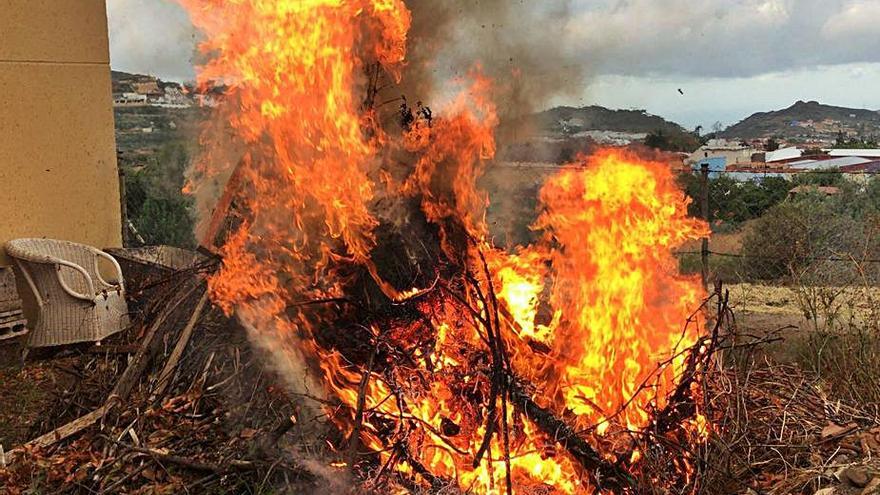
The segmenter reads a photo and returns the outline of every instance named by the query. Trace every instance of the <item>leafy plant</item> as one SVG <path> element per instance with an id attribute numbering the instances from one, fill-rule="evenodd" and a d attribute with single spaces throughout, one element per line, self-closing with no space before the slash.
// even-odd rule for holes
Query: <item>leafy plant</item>
<path id="1" fill-rule="evenodd" d="M 165 244 L 180 247 L 195 247 L 193 232 L 192 200 L 181 193 L 185 172 L 189 159 L 185 148 L 181 143 L 172 142 L 157 150 L 145 166 L 129 167 L 125 174 L 126 209 L 127 216 L 144 242 L 149 245 Z"/>

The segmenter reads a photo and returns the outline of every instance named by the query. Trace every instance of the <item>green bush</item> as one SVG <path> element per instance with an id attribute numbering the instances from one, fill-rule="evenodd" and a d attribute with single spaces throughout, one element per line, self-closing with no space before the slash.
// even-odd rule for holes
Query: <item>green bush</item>
<path id="1" fill-rule="evenodd" d="M 793 186 L 783 178 L 775 177 L 768 177 L 761 181 L 739 182 L 728 176 L 723 175 L 709 181 L 709 194 L 710 216 L 714 229 L 736 227 L 746 221 L 759 217 L 770 208 L 780 203 L 786 198 L 789 191 Z M 701 179 L 694 173 L 684 173 L 679 176 L 678 181 L 681 188 L 690 199 L 689 214 L 695 217 L 701 217 L 702 188 Z"/>
<path id="2" fill-rule="evenodd" d="M 774 280 L 786 278 L 796 278 L 799 283 L 806 278 L 824 278 L 823 283 L 841 283 L 852 277 L 852 268 L 848 262 L 833 260 L 861 259 L 859 250 L 865 243 L 865 225 L 860 220 L 840 211 L 840 205 L 836 198 L 827 198 L 818 194 L 807 194 L 795 200 L 784 202 L 771 208 L 761 217 L 754 221 L 743 240 L 742 254 L 749 260 L 745 267 L 750 278 L 761 280 Z"/>
<path id="3" fill-rule="evenodd" d="M 195 246 L 195 240 L 193 234 L 193 220 L 190 213 L 191 206 L 189 201 L 185 198 L 168 198 L 158 197 L 156 198 L 147 198 L 139 214 L 133 221 L 136 228 L 148 245 L 167 245 L 190 248 Z"/>
<path id="4" fill-rule="evenodd" d="M 802 185 L 809 186 L 826 186 L 841 187 L 845 185 L 847 181 L 844 177 L 843 173 L 836 169 L 827 169 L 795 174 L 793 178 L 793 187 Z"/>
<path id="5" fill-rule="evenodd" d="M 185 147 L 179 143 L 171 142 L 158 150 L 151 156 L 146 165 L 134 166 L 127 166 L 125 176 L 126 212 L 127 217 L 147 245 L 157 245 L 162 244 L 188 248 L 196 246 L 193 231 L 192 200 L 181 192 L 184 180 L 184 175 L 189 159 Z M 129 238 L 130 244 L 141 244 L 133 234 Z"/>

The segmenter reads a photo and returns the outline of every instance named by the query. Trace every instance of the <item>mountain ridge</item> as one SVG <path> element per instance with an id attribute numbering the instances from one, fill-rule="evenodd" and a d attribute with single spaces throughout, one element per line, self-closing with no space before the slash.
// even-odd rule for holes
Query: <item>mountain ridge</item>
<path id="1" fill-rule="evenodd" d="M 556 134 L 571 135 L 588 131 L 609 131 L 646 134 L 658 131 L 673 133 L 686 131 L 681 125 L 659 116 L 650 114 L 643 110 L 612 109 L 597 105 L 590 105 L 585 107 L 559 106 L 545 110 L 534 115 L 535 121 L 539 129 Z"/>
<path id="2" fill-rule="evenodd" d="M 773 137 L 790 138 L 832 138 L 839 133 L 861 135 L 880 133 L 880 112 L 874 110 L 853 108 L 822 104 L 816 101 L 807 101 L 799 100 L 791 106 L 777 110 L 755 113 L 732 125 L 719 134 L 723 137 L 730 138 L 753 139 Z"/>

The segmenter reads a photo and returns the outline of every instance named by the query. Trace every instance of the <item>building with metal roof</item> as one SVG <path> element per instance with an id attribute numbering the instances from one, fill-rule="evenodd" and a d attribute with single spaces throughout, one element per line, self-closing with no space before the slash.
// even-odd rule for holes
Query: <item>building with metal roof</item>
<path id="1" fill-rule="evenodd" d="M 825 170 L 834 169 L 867 163 L 872 161 L 871 159 L 855 156 L 847 156 L 838 158 L 811 160 L 804 160 L 790 163 L 789 168 L 793 170 Z"/>
<path id="2" fill-rule="evenodd" d="M 789 148 L 784 148 L 774 151 L 766 153 L 765 161 L 769 163 L 794 160 L 802 157 L 804 151 L 796 147 L 787 147 Z"/>
<path id="3" fill-rule="evenodd" d="M 829 156 L 836 157 L 859 157 L 880 159 L 880 149 L 832 149 L 828 151 Z"/>

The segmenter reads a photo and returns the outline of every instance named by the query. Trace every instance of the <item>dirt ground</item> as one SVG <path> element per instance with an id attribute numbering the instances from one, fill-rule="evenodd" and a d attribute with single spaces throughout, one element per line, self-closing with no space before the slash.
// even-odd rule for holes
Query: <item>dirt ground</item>
<path id="1" fill-rule="evenodd" d="M 0 443 L 6 451 L 30 439 L 32 427 L 56 399 L 58 395 L 70 390 L 78 378 L 72 367 L 78 358 L 71 357 L 61 358 L 44 361 L 30 361 L 25 368 L 21 366 L 19 345 L 15 343 L 7 343 L 0 346 L 0 410 Z"/>

